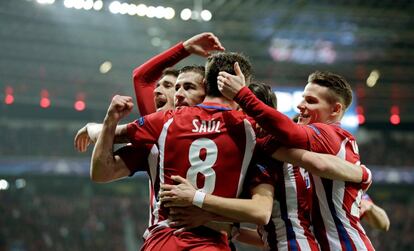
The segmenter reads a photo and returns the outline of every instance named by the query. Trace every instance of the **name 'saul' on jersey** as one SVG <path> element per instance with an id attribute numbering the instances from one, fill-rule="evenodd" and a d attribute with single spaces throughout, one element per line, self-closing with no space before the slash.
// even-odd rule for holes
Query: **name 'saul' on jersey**
<path id="1" fill-rule="evenodd" d="M 220 133 L 220 121 L 211 120 L 205 121 L 207 120 L 201 120 L 195 119 L 192 121 L 193 127 L 192 132 L 199 133 L 212 133 L 210 132 Z"/>

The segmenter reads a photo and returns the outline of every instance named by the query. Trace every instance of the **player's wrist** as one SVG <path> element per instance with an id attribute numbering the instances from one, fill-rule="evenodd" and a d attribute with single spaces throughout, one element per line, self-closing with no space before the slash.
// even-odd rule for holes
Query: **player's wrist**
<path id="1" fill-rule="evenodd" d="M 206 196 L 206 192 L 205 194 L 202 190 L 196 190 L 193 197 L 192 202 L 192 204 L 200 208 L 204 207 L 203 206 L 204 200 Z"/>

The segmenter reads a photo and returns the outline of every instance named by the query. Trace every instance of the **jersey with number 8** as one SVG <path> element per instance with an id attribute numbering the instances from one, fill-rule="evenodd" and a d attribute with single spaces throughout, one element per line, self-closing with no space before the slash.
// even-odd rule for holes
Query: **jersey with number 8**
<path id="1" fill-rule="evenodd" d="M 160 183 L 172 184 L 171 175 L 179 175 L 188 179 L 197 189 L 201 189 L 208 193 L 224 197 L 234 198 L 239 196 L 256 143 L 255 127 L 254 122 L 249 119 L 241 112 L 232 110 L 214 103 L 204 103 L 195 107 L 184 107 L 177 110 L 152 114 L 139 119 L 135 122 L 128 124 L 128 134 L 133 144 L 137 145 L 151 143 L 157 144 L 160 152 L 159 167 L 159 179 Z M 167 218 L 166 212 L 160 208 L 160 220 Z"/>

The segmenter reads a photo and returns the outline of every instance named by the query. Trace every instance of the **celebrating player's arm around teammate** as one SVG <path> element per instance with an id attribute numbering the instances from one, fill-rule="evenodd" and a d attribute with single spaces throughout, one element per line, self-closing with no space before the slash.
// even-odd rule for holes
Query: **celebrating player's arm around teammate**
<path id="1" fill-rule="evenodd" d="M 246 88 L 242 74 L 232 75 L 221 71 L 219 78 L 219 88 L 225 96 L 238 102 L 242 109 L 256 120 L 267 132 L 271 133 L 286 146 L 310 150 L 314 152 L 326 153 L 336 155 L 353 163 L 359 164 L 359 156 L 358 149 L 355 139 L 351 134 L 340 127 L 340 121 L 352 100 L 352 92 L 350 86 L 343 77 L 329 72 L 315 72 L 310 75 L 303 94 L 303 101 L 297 106 L 300 111 L 299 124 L 295 124 L 286 116 L 279 112 L 269 108 L 263 104 Z M 362 249 L 375 250 L 360 224 L 359 213 L 359 203 L 362 192 L 370 186 L 371 176 L 369 170 L 362 166 L 354 169 L 350 168 L 344 169 L 342 165 L 337 168 L 323 170 L 317 174 L 311 172 L 310 180 L 313 189 L 312 216 L 315 233 L 322 250 L 358 250 Z M 323 179 L 324 174 L 329 172 L 331 176 Z"/>

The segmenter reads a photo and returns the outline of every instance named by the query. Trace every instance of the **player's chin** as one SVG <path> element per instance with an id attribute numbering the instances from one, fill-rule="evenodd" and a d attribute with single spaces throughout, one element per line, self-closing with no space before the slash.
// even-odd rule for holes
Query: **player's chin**
<path id="1" fill-rule="evenodd" d="M 310 123 L 310 117 L 304 117 L 300 116 L 298 119 L 298 124 L 306 125 Z"/>

